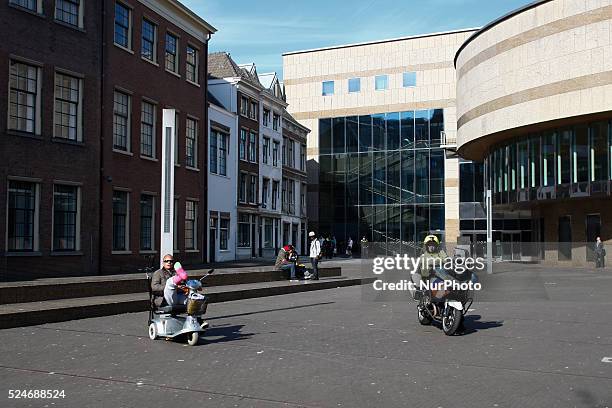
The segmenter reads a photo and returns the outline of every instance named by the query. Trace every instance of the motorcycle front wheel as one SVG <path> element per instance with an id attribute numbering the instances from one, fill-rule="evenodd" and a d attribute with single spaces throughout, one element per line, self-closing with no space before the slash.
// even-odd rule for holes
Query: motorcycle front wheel
<path id="1" fill-rule="evenodd" d="M 430 325 L 432 321 L 432 320 L 428 313 L 420 307 L 419 308 L 418 306 L 417 311 L 418 320 L 421 325 Z"/>
<path id="2" fill-rule="evenodd" d="M 446 335 L 450 336 L 455 334 L 461 322 L 462 312 L 450 306 L 448 311 L 443 317 L 442 322 L 442 326 L 443 330 Z"/>

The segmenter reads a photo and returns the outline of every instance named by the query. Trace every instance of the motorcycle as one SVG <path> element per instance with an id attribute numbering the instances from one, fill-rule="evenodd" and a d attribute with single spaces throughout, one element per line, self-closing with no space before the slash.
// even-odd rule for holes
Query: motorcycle
<path id="1" fill-rule="evenodd" d="M 479 282 L 476 274 L 470 271 L 459 274 L 452 272 L 450 273 L 442 269 L 430 269 L 430 279 L 422 282 L 420 274 L 413 274 L 413 282 L 416 288 L 411 291 L 413 298 L 417 303 L 417 315 L 420 325 L 431 325 L 433 321 L 441 323 L 443 331 L 448 336 L 455 335 L 462 324 L 463 320 L 474 300 L 474 292 L 473 285 Z M 448 286 L 452 287 L 453 282 L 464 289 L 455 289 L 447 290 Z"/>
<path id="2" fill-rule="evenodd" d="M 188 345 L 192 346 L 197 344 L 201 333 L 205 331 L 207 327 L 201 316 L 205 315 L 207 308 L 207 300 L 205 295 L 198 293 L 202 288 L 202 281 L 215 271 L 211 269 L 199 280 L 187 280 L 184 286 L 181 288 L 185 293 L 187 299 L 186 304 L 182 305 L 164 306 L 156 308 L 153 301 L 154 297 L 151 288 L 151 278 L 153 277 L 146 273 L 149 291 L 150 305 L 148 324 L 148 329 L 149 339 L 154 340 L 160 338 L 173 339 L 186 336 Z"/>

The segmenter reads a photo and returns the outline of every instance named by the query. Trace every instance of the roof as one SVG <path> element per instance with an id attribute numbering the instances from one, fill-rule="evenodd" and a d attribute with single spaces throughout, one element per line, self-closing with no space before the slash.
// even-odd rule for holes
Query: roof
<path id="1" fill-rule="evenodd" d="M 265 88 L 270 89 L 276 77 L 276 73 L 274 72 L 269 72 L 271 73 L 267 73 L 259 74 L 258 77 L 260 82 Z"/>
<path id="2" fill-rule="evenodd" d="M 304 53 L 315 52 L 327 50 L 354 47 L 358 46 L 371 45 L 383 43 L 399 41 L 442 35 L 454 34 L 466 32 L 479 30 L 479 26 L 474 28 L 469 28 L 454 30 L 409 36 L 365 42 L 347 44 L 302 50 L 283 53 L 282 55 L 285 56 Z"/>
<path id="3" fill-rule="evenodd" d="M 246 66 L 240 66 L 232 59 L 230 54 L 226 52 L 217 52 L 213 53 L 210 53 L 208 57 L 208 78 L 211 79 L 234 78 L 239 78 L 259 89 L 263 88 L 256 75 L 252 75 L 250 71 L 244 68 Z M 254 64 L 250 64 L 254 67 Z"/>
<path id="4" fill-rule="evenodd" d="M 190 17 L 194 21 L 208 30 L 211 34 L 216 32 L 218 30 L 203 19 L 190 9 L 177 0 L 169 0 L 169 3 L 173 4 L 176 7 Z"/>
<path id="5" fill-rule="evenodd" d="M 290 113 L 285 110 L 283 110 L 282 115 L 283 119 L 285 119 L 296 125 L 301 128 L 307 133 L 311 132 L 310 131 L 310 129 L 303 125 L 293 117 Z"/>
<path id="6" fill-rule="evenodd" d="M 516 15 L 547 2 L 551 1 L 553 0 L 537 0 L 512 11 L 511 11 L 487 24 L 471 35 L 459 48 L 456 52 L 454 59 L 454 64 L 456 68 L 457 59 L 459 55 L 467 45 L 477 37 L 488 30 L 500 23 L 506 20 L 511 18 Z"/>

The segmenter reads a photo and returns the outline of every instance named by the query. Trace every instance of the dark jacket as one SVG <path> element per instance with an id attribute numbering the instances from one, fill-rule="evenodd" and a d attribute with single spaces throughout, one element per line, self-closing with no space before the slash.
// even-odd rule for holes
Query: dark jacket
<path id="1" fill-rule="evenodd" d="M 166 282 L 174 274 L 174 270 L 168 271 L 162 267 L 153 274 L 151 282 L 151 287 L 154 297 L 154 302 L 157 307 L 161 306 L 164 300 L 164 294 L 163 294 Z"/>

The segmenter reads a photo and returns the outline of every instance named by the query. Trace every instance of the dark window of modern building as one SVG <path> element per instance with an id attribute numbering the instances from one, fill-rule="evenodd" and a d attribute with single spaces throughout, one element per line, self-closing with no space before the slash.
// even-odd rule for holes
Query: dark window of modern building
<path id="1" fill-rule="evenodd" d="M 320 119 L 319 124 L 319 154 L 328 154 L 332 153 L 332 138 L 331 123 L 332 119 Z"/>
<path id="2" fill-rule="evenodd" d="M 7 247 L 7 251 L 34 251 L 36 248 L 36 240 L 38 219 L 37 208 L 37 191 L 38 187 L 36 183 L 10 180 L 8 187 L 8 222 L 7 227 L 8 231 L 7 236 L 8 240 Z"/>
<path id="3" fill-rule="evenodd" d="M 589 178 L 588 170 L 589 168 L 589 156 L 588 133 L 588 125 L 579 125 L 575 127 L 575 131 L 573 135 L 572 148 L 572 156 L 573 166 L 572 183 L 588 182 Z"/>
<path id="4" fill-rule="evenodd" d="M 388 76 L 386 75 L 377 75 L 379 76 L 375 76 L 375 90 L 384 90 L 388 89 Z"/>
<path id="5" fill-rule="evenodd" d="M 199 54 L 198 50 L 194 47 L 188 44 L 186 52 L 186 76 L 187 80 L 191 82 L 196 84 L 198 83 L 199 67 Z"/>
<path id="6" fill-rule="evenodd" d="M 360 78 L 352 78 L 348 80 L 348 87 L 349 93 L 356 93 L 360 92 Z"/>
<path id="7" fill-rule="evenodd" d="M 122 4 L 117 2 L 115 5 L 114 35 L 114 42 L 119 45 L 127 49 L 131 49 L 131 10 L 126 6 Z"/>
<path id="8" fill-rule="evenodd" d="M 154 158 L 155 154 L 155 105 L 146 101 L 142 101 L 141 106 L 141 150 L 140 154 L 145 157 Z"/>
<path id="9" fill-rule="evenodd" d="M 55 19 L 76 27 L 82 27 L 82 18 L 80 14 L 81 4 L 80 0 L 56 0 L 55 15 Z"/>
<path id="10" fill-rule="evenodd" d="M 345 153 L 345 120 L 344 116 L 339 118 L 333 118 L 333 128 L 332 132 L 333 148 L 333 154 L 338 154 Z"/>
<path id="11" fill-rule="evenodd" d="M 142 194 L 140 198 L 140 250 L 153 250 L 154 216 L 154 197 L 150 195 Z"/>
<path id="12" fill-rule="evenodd" d="M 129 135 L 130 127 L 130 96 L 120 91 L 114 91 L 114 104 L 113 127 L 113 148 L 122 151 L 130 151 L 130 133 Z"/>
<path id="13" fill-rule="evenodd" d="M 431 147 L 438 147 L 442 142 L 442 133 L 444 129 L 443 116 L 443 109 L 430 109 L 429 112 L 429 122 L 430 144 Z"/>
<path id="14" fill-rule="evenodd" d="M 166 33 L 165 56 L 165 66 L 166 70 L 173 72 L 178 74 L 178 38 L 174 35 L 170 33 Z"/>
<path id="15" fill-rule="evenodd" d="M 404 72 L 402 77 L 403 81 L 403 87 L 412 87 L 416 86 L 416 72 Z"/>
<path id="16" fill-rule="evenodd" d="M 333 95 L 334 93 L 334 81 L 326 81 L 322 82 L 322 96 Z"/>
<path id="17" fill-rule="evenodd" d="M 346 151 L 350 153 L 351 152 L 359 152 L 359 124 L 357 116 L 346 117 L 345 131 L 346 141 Z"/>
<path id="18" fill-rule="evenodd" d="M 112 247 L 114 251 L 125 251 L 129 250 L 129 206 L 128 202 L 129 196 L 128 192 L 115 190 L 113 193 L 113 238 Z"/>
<path id="19" fill-rule="evenodd" d="M 142 26 L 141 52 L 141 56 L 149 61 L 156 62 L 157 58 L 157 26 L 153 23 L 146 19 L 143 19 Z"/>
<path id="20" fill-rule="evenodd" d="M 9 116 L 8 128 L 14 130 L 30 133 L 39 133 L 38 129 L 40 125 L 40 87 L 39 78 L 41 69 L 35 66 L 11 60 L 10 65 Z"/>
<path id="21" fill-rule="evenodd" d="M 386 150 L 396 150 L 400 148 L 400 115 L 398 111 L 393 113 L 386 113 Z"/>
<path id="22" fill-rule="evenodd" d="M 382 151 L 386 150 L 385 123 L 385 114 L 377 114 L 371 115 L 372 121 L 372 135 L 373 151 Z"/>
<path id="23" fill-rule="evenodd" d="M 54 115 L 54 137 L 77 141 L 81 140 L 81 103 L 80 86 L 81 80 L 72 76 L 60 73 L 55 73 L 55 92 Z"/>
<path id="24" fill-rule="evenodd" d="M 591 161 L 593 164 L 591 171 L 591 181 L 602 181 L 608 179 L 608 171 L 609 167 L 608 162 L 609 159 L 607 150 L 608 142 L 608 124 L 605 122 L 598 122 L 590 125 L 590 131 Z M 610 145 L 612 150 L 612 142 Z"/>
<path id="25" fill-rule="evenodd" d="M 53 251 L 73 251 L 77 250 L 79 234 L 78 208 L 79 202 L 78 193 L 79 189 L 77 186 L 59 185 L 54 185 L 53 206 Z"/>
<path id="26" fill-rule="evenodd" d="M 542 185 L 546 187 L 547 186 L 553 186 L 555 183 L 555 139 L 556 133 L 548 132 L 543 135 L 542 141 L 542 174 L 543 180 Z"/>
<path id="27" fill-rule="evenodd" d="M 427 110 L 415 111 L 415 148 L 422 148 L 429 147 L 429 111 Z"/>
<path id="28" fill-rule="evenodd" d="M 459 202 L 474 202 L 474 182 L 473 184 L 474 176 L 474 168 L 473 163 L 460 163 L 460 169 Z"/>
<path id="29" fill-rule="evenodd" d="M 570 183 L 570 163 L 571 159 L 570 155 L 571 149 L 572 130 L 562 130 L 558 135 L 557 160 L 557 184 L 565 184 Z"/>
<path id="30" fill-rule="evenodd" d="M 540 164 L 541 160 L 540 147 L 540 136 L 531 136 L 529 139 L 529 187 L 532 188 L 540 187 L 540 183 L 541 168 Z"/>
<path id="31" fill-rule="evenodd" d="M 414 147 L 415 125 L 415 118 L 414 111 L 400 112 L 400 127 L 401 149 L 408 149 Z"/>

